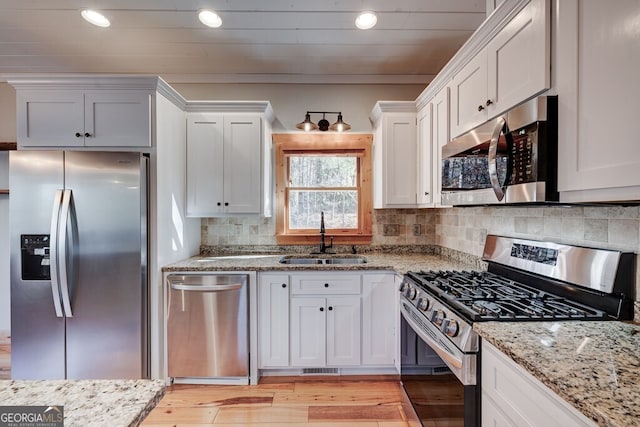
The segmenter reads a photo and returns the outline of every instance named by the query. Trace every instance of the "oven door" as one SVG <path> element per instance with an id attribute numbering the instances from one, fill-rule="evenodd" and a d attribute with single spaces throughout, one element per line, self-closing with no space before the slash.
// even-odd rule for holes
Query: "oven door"
<path id="1" fill-rule="evenodd" d="M 445 337 L 443 336 L 441 331 L 428 321 L 422 313 L 414 306 L 401 298 L 400 303 L 401 312 L 407 323 L 414 331 L 427 345 L 433 349 L 454 374 L 463 385 L 477 385 L 477 353 L 470 354 L 462 352 Z"/>

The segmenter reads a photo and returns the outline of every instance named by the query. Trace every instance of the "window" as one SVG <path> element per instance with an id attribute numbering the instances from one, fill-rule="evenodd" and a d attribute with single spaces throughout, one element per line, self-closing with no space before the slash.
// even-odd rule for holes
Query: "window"
<path id="1" fill-rule="evenodd" d="M 319 234 L 321 213 L 324 213 L 326 235 L 334 238 L 334 244 L 365 244 L 371 242 L 371 146 L 372 136 L 368 134 L 273 134 L 276 159 L 276 239 L 279 244 L 317 244 Z"/>

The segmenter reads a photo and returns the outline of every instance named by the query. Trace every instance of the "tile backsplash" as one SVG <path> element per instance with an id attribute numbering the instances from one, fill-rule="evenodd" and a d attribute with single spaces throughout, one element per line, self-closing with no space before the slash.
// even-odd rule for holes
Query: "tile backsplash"
<path id="1" fill-rule="evenodd" d="M 622 250 L 640 253 L 640 206 L 558 206 L 544 207 L 475 207 L 436 209 L 395 209 L 373 210 L 373 245 L 436 245 L 480 256 L 486 235 L 495 234 Z M 202 220 L 202 245 L 275 245 L 275 219 L 255 217 L 231 217 L 227 218 L 207 218 Z"/>
<path id="2" fill-rule="evenodd" d="M 440 251 L 450 249 L 454 253 L 462 252 L 477 257 L 481 257 L 486 234 L 494 234 L 611 249 L 640 253 L 640 206 L 582 206 L 504 207 L 478 207 L 427 209 L 396 209 L 374 210 L 372 246 L 405 246 L 409 245 L 436 246 Z M 234 217 L 230 218 L 210 218 L 202 220 L 202 246 L 264 245 L 275 245 L 275 218 Z M 640 300 L 640 271 L 636 265 L 636 300 Z"/>

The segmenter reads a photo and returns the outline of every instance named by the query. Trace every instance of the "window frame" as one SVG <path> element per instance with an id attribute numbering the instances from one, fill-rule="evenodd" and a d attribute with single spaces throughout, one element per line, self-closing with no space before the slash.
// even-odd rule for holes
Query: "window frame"
<path id="1" fill-rule="evenodd" d="M 326 229 L 326 237 L 333 237 L 334 244 L 370 244 L 372 239 L 372 159 L 371 155 L 373 134 L 315 133 L 290 133 L 288 134 L 273 134 L 272 138 L 275 152 L 275 183 L 276 243 L 281 244 L 291 244 L 310 245 L 317 244 L 319 240 L 319 223 L 318 230 L 289 230 L 287 226 L 288 205 L 287 194 L 288 155 L 293 154 L 313 153 L 318 155 L 345 154 L 352 154 L 359 158 L 359 178 L 358 229 Z"/>

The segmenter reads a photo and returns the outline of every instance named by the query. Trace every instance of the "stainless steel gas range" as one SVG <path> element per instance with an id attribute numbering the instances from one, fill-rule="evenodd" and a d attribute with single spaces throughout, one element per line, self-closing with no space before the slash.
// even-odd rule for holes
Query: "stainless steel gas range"
<path id="1" fill-rule="evenodd" d="M 408 324 L 424 342 L 436 352 L 464 386 L 464 427 L 479 425 L 480 415 L 480 352 L 479 337 L 473 330 L 473 323 L 485 321 L 594 320 L 624 320 L 633 318 L 635 254 L 616 251 L 489 235 L 486 240 L 482 259 L 488 263 L 488 271 L 428 271 L 410 272 L 405 275 L 399 290 L 401 312 Z"/>

